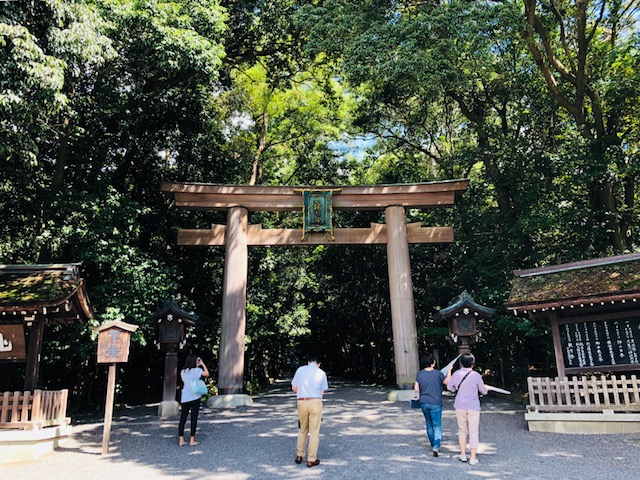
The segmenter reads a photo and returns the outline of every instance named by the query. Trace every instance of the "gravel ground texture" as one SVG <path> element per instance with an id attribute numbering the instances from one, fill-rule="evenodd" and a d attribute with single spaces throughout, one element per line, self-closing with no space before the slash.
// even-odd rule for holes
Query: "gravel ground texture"
<path id="1" fill-rule="evenodd" d="M 577 479 L 581 480 L 634 479 L 640 475 L 640 434 L 574 435 L 528 432 L 523 406 L 495 397 L 483 397 L 480 430 L 479 465 L 472 466 L 458 460 L 456 422 L 451 397 L 446 397 L 443 418 L 443 444 L 439 458 L 432 457 L 421 411 L 410 409 L 407 402 L 387 402 L 388 388 L 333 381 L 330 377 L 330 390 L 325 397 L 319 456 L 322 464 L 311 468 L 294 463 L 297 428 L 296 401 L 288 382 L 278 382 L 273 388 L 254 398 L 254 406 L 223 410 L 203 409 L 200 413 L 197 436 L 200 446 L 178 448 L 177 419 L 159 419 L 156 405 L 119 409 L 114 413 L 109 455 L 101 455 L 103 425 L 99 420 L 74 424 L 73 436 L 59 449 L 32 462 L 0 466 L 0 479 L 94 480 L 213 479 L 229 480 L 266 479 L 439 479 Z"/>

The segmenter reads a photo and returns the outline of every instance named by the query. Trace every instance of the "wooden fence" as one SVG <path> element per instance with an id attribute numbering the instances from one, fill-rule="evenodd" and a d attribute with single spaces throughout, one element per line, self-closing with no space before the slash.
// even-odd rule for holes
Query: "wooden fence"
<path id="1" fill-rule="evenodd" d="M 528 383 L 529 401 L 528 410 L 538 412 L 601 412 L 606 411 L 635 412 L 640 411 L 640 398 L 638 380 L 634 374 L 628 379 L 624 374 L 618 378 L 614 376 L 601 376 L 564 377 L 552 379 L 548 378 L 528 377 Z"/>
<path id="2" fill-rule="evenodd" d="M 0 395 L 0 428 L 19 429 L 39 429 L 44 427 L 68 424 L 69 420 L 66 416 L 68 389 L 57 391 L 48 391 L 36 390 L 32 393 L 28 391 L 5 392 Z"/>

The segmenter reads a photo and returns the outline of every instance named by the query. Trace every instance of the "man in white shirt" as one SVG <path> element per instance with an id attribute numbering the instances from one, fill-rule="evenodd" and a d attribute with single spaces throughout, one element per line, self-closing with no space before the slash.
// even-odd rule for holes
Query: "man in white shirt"
<path id="1" fill-rule="evenodd" d="M 324 393 L 328 388 L 326 373 L 320 367 L 320 363 L 317 356 L 309 356 L 307 365 L 298 368 L 291 383 L 292 389 L 297 395 L 297 404 L 299 419 L 299 430 L 297 440 L 297 455 L 295 461 L 298 465 L 302 462 L 307 444 L 307 438 L 309 435 L 307 462 L 307 468 L 319 465 L 320 461 L 317 457 L 319 445 L 319 436 L 322 413 L 322 400 Z"/>

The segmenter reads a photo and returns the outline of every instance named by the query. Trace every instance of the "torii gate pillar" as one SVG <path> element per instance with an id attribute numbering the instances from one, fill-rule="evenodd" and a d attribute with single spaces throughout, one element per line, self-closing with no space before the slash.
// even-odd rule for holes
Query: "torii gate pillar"
<path id="1" fill-rule="evenodd" d="M 392 325 L 396 374 L 396 383 L 399 389 L 412 389 L 419 367 L 415 313 L 407 230 L 405 218 L 405 209 L 401 206 L 390 206 L 385 209 L 386 224 L 388 230 L 387 251 Z"/>
<path id="2" fill-rule="evenodd" d="M 246 325 L 246 298 L 248 267 L 248 248 L 247 241 L 248 209 L 241 207 L 233 207 L 228 209 L 228 217 L 225 243 L 226 247 L 223 289 L 218 387 L 220 394 L 243 394 L 244 352 Z"/>

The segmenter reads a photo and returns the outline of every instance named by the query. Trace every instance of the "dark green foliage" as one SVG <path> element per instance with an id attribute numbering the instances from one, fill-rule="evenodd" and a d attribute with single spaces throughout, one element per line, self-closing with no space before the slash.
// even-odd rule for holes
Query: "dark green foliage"
<path id="1" fill-rule="evenodd" d="M 599 97 L 589 97 L 566 75 L 553 69 L 559 92 L 552 91 L 542 63 L 533 58 L 540 36 L 528 27 L 521 2 L 406 2 L 346 0 L 305 1 L 125 0 L 50 0 L 0 3 L 0 263 L 82 262 L 91 300 L 100 321 L 119 319 L 141 325 L 133 340 L 130 364 L 119 367 L 117 401 L 135 403 L 160 400 L 164 358 L 154 345 L 155 331 L 144 320 L 170 296 L 204 320 L 204 327 L 190 332 L 187 349 L 200 353 L 216 378 L 224 259 L 224 248 L 177 247 L 175 234 L 179 228 L 203 228 L 227 222 L 224 212 L 179 211 L 160 193 L 160 181 L 282 185 L 330 185 L 408 183 L 470 178 L 470 187 L 452 208 L 407 211 L 407 219 L 428 226 L 454 225 L 455 241 L 449 245 L 415 245 L 410 248 L 420 349 L 438 350 L 441 361 L 455 355 L 434 315 L 465 289 L 480 303 L 498 309 L 495 316 L 479 325 L 483 335 L 473 349 L 493 383 L 519 388 L 529 371 L 553 374 L 553 359 L 549 331 L 507 314 L 503 306 L 511 287 L 511 271 L 638 250 L 639 217 L 638 101 L 640 94 L 638 15 L 622 18 L 612 9 L 599 24 L 591 13 L 587 23 L 595 32 L 582 51 L 572 36 L 562 49 L 561 27 L 547 2 L 537 2 L 536 13 L 549 33 L 550 45 L 567 68 L 577 70 L 576 53 L 586 51 L 587 84 Z M 249 390 L 289 373 L 309 349 L 320 350 L 327 372 L 363 380 L 394 384 L 393 350 L 385 247 L 325 247 L 292 249 L 254 248 L 250 250 L 245 381 Z M 73 409 L 98 408 L 104 397 L 106 367 L 95 364 L 95 338 L 89 325 L 46 330 L 41 377 L 43 386 L 71 388 Z M 298 213 L 252 213 L 250 221 L 266 228 L 300 228 Z M 336 212 L 334 225 L 345 228 L 385 222 L 382 212 Z M 22 366 L 0 365 L 0 389 L 20 388 Z M 574 31 L 577 2 L 563 0 L 565 31 Z"/>

